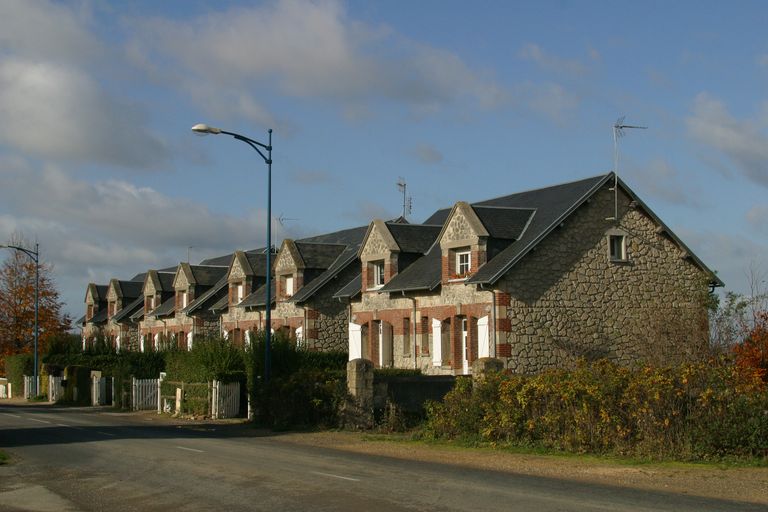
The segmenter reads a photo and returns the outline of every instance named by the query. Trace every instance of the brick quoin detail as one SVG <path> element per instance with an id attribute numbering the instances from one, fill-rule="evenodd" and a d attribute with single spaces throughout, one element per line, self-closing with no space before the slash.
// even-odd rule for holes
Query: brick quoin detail
<path id="1" fill-rule="evenodd" d="M 511 357 L 511 345 L 507 343 L 502 343 L 504 344 L 498 344 L 497 347 L 497 356 L 500 357 Z"/>
<path id="2" fill-rule="evenodd" d="M 512 332 L 511 321 L 509 318 L 498 318 L 496 321 L 497 326 L 497 330 L 500 332 Z"/>
<path id="3" fill-rule="evenodd" d="M 318 319 L 320 315 L 318 311 L 313 309 L 308 309 L 306 312 L 306 316 L 308 320 L 314 320 Z"/>
<path id="4" fill-rule="evenodd" d="M 504 306 L 509 307 L 511 303 L 511 295 L 507 293 L 501 292 L 497 292 L 496 297 L 496 305 L 499 306 Z"/>

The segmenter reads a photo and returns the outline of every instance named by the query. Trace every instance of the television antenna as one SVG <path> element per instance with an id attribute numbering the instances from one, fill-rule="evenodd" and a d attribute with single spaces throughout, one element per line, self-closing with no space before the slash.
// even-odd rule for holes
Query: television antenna
<path id="1" fill-rule="evenodd" d="M 296 218 L 290 218 L 281 213 L 276 219 L 280 227 L 281 234 L 284 236 L 285 232 L 285 223 L 288 221 L 296 221 L 300 219 Z"/>
<path id="2" fill-rule="evenodd" d="M 612 189 L 614 193 L 614 216 L 606 219 L 607 220 L 612 220 L 618 223 L 618 177 L 619 155 L 619 147 L 618 140 L 625 136 L 625 129 L 646 129 L 649 127 L 624 124 L 625 116 L 621 116 L 616 121 L 613 126 L 614 160 L 614 165 L 613 169 L 614 177 L 614 183 Z"/>
<path id="3" fill-rule="evenodd" d="M 407 216 L 412 212 L 412 197 L 407 194 L 407 183 L 403 177 L 399 177 L 397 184 L 398 190 L 402 193 L 403 197 L 402 209 L 402 217 L 407 220 Z"/>

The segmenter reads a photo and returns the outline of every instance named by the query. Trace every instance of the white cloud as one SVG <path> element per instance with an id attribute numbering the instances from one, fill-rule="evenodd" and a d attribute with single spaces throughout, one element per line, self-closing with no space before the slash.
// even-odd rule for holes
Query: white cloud
<path id="1" fill-rule="evenodd" d="M 672 204 L 700 207 L 701 205 L 695 198 L 698 190 L 695 184 L 684 180 L 680 172 L 664 159 L 654 159 L 647 166 L 631 169 L 629 172 L 632 177 L 637 180 L 642 191 L 650 196 Z"/>
<path id="2" fill-rule="evenodd" d="M 29 239 L 39 238 L 44 259 L 55 264 L 60 287 L 72 313 L 77 314 L 81 309 L 85 284 L 92 280 L 104 283 L 113 277 L 126 279 L 149 268 L 172 266 L 186 258 L 187 247 L 194 246 L 193 255 L 197 261 L 207 256 L 226 254 L 238 248 L 249 249 L 262 245 L 266 218 L 262 211 L 251 211 L 241 218 L 212 212 L 206 207 L 186 199 L 170 197 L 151 188 L 137 186 L 120 181 L 90 183 L 73 179 L 58 168 L 51 166 L 39 170 L 17 159 L 4 158 L 0 163 L 0 241 L 7 239 L 13 232 L 20 231 Z"/>
<path id="3" fill-rule="evenodd" d="M 291 97 L 324 99 L 358 111 L 365 101 L 387 100 L 404 104 L 416 110 L 435 109 L 448 105 L 469 102 L 481 107 L 495 106 L 504 99 L 505 93 L 494 81 L 468 65 L 452 53 L 408 40 L 386 29 L 350 20 L 340 2 L 328 1 L 308 2 L 296 0 L 284 0 L 263 7 L 235 8 L 186 21 L 162 19 L 136 21 L 137 39 L 130 44 L 136 62 L 142 62 L 157 72 L 167 72 L 167 66 L 159 66 L 155 61 L 170 62 L 179 69 L 177 78 L 167 74 L 165 80 L 175 80 L 212 114 L 218 116 L 238 115 L 261 123 L 274 122 L 267 108 L 255 99 L 258 92 L 275 90 Z M 211 103 L 211 90 L 245 108 L 226 108 L 221 102 Z"/>
<path id="4" fill-rule="evenodd" d="M 759 129 L 756 123 L 746 120 L 739 120 L 733 117 L 722 102 L 705 93 L 701 93 L 695 98 L 692 115 L 687 119 L 688 131 L 695 140 L 723 154 L 742 173 L 751 181 L 764 186 L 768 186 L 768 135 Z"/>
<path id="5" fill-rule="evenodd" d="M 578 75 L 582 74 L 587 70 L 583 63 L 575 59 L 564 59 L 556 56 L 545 51 L 538 45 L 534 43 L 528 43 L 521 48 L 518 54 L 522 59 L 529 60 L 537 64 L 541 68 L 545 70 L 560 73 L 566 73 Z M 600 60 L 600 55 L 596 50 L 592 49 L 588 52 L 590 58 L 594 61 Z"/>
<path id="6" fill-rule="evenodd" d="M 736 234 L 730 234 L 718 232 L 680 230 L 678 233 L 682 239 L 709 268 L 716 272 L 726 286 L 726 290 L 744 294 L 750 293 L 749 273 L 752 268 L 762 271 L 768 270 L 768 245 L 759 241 Z"/>
<path id="7" fill-rule="evenodd" d="M 100 45 L 91 35 L 86 28 L 90 15 L 86 9 L 73 10 L 59 2 L 17 0 L 5 0 L 0 3 L 0 49 L 13 54 L 34 60 L 46 59 L 55 62 L 83 62 L 98 56 L 101 52 Z"/>
<path id="8" fill-rule="evenodd" d="M 411 154 L 420 162 L 424 164 L 433 165 L 440 164 L 443 160 L 443 155 L 439 150 L 432 146 L 427 144 L 421 144 L 411 149 Z"/>
<path id="9" fill-rule="evenodd" d="M 580 98 L 567 90 L 561 85 L 554 83 L 533 83 L 529 82 L 519 86 L 516 90 L 517 103 L 522 107 L 526 108 L 538 114 L 546 117 L 556 124 L 563 124 L 568 118 L 578 107 L 580 103 Z"/>
<path id="10" fill-rule="evenodd" d="M 8 58 L 0 62 L 0 116 L 4 120 L 0 125 L 0 142 L 23 152 L 53 159 L 121 165 L 131 167 L 147 167 L 162 163 L 167 156 L 164 144 L 145 130 L 146 120 L 135 106 L 119 102 L 105 93 L 91 78 L 76 69 L 41 61 L 37 62 Z"/>

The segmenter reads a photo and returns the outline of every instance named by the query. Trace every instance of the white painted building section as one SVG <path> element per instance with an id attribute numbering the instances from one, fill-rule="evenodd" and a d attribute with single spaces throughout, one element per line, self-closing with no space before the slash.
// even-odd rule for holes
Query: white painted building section
<path id="1" fill-rule="evenodd" d="M 478 358 L 486 358 L 491 357 L 491 352 L 489 330 L 489 317 L 486 316 L 479 319 L 477 324 L 478 340 Z"/>
<path id="2" fill-rule="evenodd" d="M 442 323 L 440 320 L 432 318 L 433 348 L 432 346 L 433 362 L 433 366 L 442 366 Z"/>
<path id="3" fill-rule="evenodd" d="M 350 361 L 355 359 L 362 358 L 362 326 L 354 323 L 348 323 L 349 341 L 349 359 Z"/>

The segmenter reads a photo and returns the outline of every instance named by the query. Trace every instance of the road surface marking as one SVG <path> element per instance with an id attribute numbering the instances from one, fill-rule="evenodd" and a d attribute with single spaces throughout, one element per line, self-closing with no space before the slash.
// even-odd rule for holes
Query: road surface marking
<path id="1" fill-rule="evenodd" d="M 21 418 L 22 416 L 17 415 L 9 413 L 5 413 L 5 412 L 2 414 L 12 417 L 17 418 Z"/>
<path id="2" fill-rule="evenodd" d="M 176 448 L 183 450 L 195 452 L 200 453 L 204 453 L 204 451 L 202 450 L 191 448 L 180 446 L 176 446 Z"/>
<path id="3" fill-rule="evenodd" d="M 61 427 L 70 428 L 72 428 L 69 425 L 57 423 L 56 425 Z"/>
<path id="4" fill-rule="evenodd" d="M 350 481 L 360 481 L 360 479 L 348 477 L 337 475 L 326 473 L 313 471 L 312 473 L 317 475 L 329 477 L 339 479 Z"/>
<path id="5" fill-rule="evenodd" d="M 111 433 L 100 431 L 96 431 L 96 433 L 112 437 L 114 437 L 117 435 Z"/>
<path id="6" fill-rule="evenodd" d="M 51 422 L 49 421 L 32 418 L 27 418 L 32 421 L 48 424 L 51 424 Z"/>

